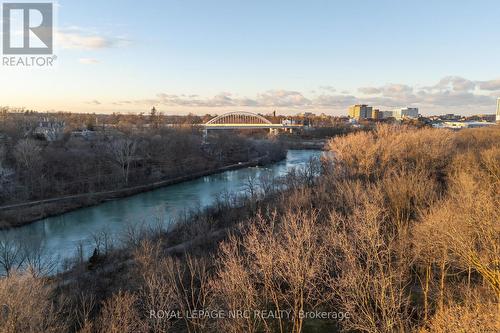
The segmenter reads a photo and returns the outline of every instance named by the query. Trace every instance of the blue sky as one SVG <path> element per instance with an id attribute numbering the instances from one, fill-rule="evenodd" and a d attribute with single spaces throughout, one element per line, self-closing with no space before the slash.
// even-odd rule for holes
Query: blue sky
<path id="1" fill-rule="evenodd" d="M 494 113 L 496 96 L 500 97 L 500 1 L 398 1 L 394 0 L 308 1 L 166 0 L 162 1 L 94 0 L 79 1 L 59 0 L 57 4 L 56 47 L 57 60 L 55 68 L 29 69 L 0 67 L 0 104 L 42 110 L 59 110 L 85 112 L 147 112 L 153 105 L 166 113 L 220 113 L 230 110 L 253 110 L 259 112 L 295 113 L 305 111 L 322 112 L 338 115 L 346 112 L 347 105 L 355 103 L 370 103 L 383 108 L 418 106 L 423 114 L 444 113 Z"/>

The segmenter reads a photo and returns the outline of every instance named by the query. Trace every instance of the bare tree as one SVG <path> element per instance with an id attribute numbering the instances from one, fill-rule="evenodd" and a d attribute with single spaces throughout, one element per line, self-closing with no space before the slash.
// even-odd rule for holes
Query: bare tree
<path id="1" fill-rule="evenodd" d="M 50 333 L 65 332 L 69 330 L 67 318 L 63 314 L 64 309 L 67 304 L 66 300 L 60 299 L 56 303 L 52 298 L 53 289 L 41 279 L 33 277 L 29 275 L 20 275 L 16 273 L 6 278 L 0 280 L 0 331 L 12 333 L 26 333 L 45 332 Z"/>
<path id="2" fill-rule="evenodd" d="M 136 295 L 128 292 L 119 291 L 119 292 L 115 294 L 104 302 L 100 318 L 100 328 L 99 332 L 106 333 L 132 333 L 144 331 L 144 327 L 137 310 L 137 306 L 138 300 Z"/>
<path id="3" fill-rule="evenodd" d="M 193 311 L 201 309 L 210 309 L 212 300 L 212 291 L 210 287 L 210 277 L 208 269 L 208 260 L 205 258 L 197 258 L 189 255 L 185 257 L 184 262 L 170 258 L 166 258 L 162 264 L 163 271 L 167 278 L 176 301 L 172 304 L 184 314 L 193 313 Z M 198 317 L 183 316 L 188 332 L 205 332 L 209 324 L 209 319 L 205 317 L 197 318 Z"/>
<path id="4" fill-rule="evenodd" d="M 245 193 L 249 196 L 251 200 L 256 200 L 258 195 L 258 189 L 259 191 L 258 183 L 256 177 L 250 176 L 248 176 L 245 181 L 244 184 Z"/>
<path id="5" fill-rule="evenodd" d="M 4 145 L 2 144 L 0 144 L 0 178 L 4 172 L 5 165 L 6 149 Z"/>
<path id="6" fill-rule="evenodd" d="M 27 187 L 28 195 L 32 192 L 34 188 L 34 181 L 36 169 L 39 165 L 41 148 L 37 145 L 36 141 L 28 139 L 21 140 L 15 145 L 13 153 L 17 164 L 21 174 L 25 174 L 28 182 L 28 189 Z"/>
<path id="7" fill-rule="evenodd" d="M 21 244 L 18 240 L 12 238 L 7 235 L 2 233 L 0 236 L 0 267 L 2 270 L 0 274 L 6 275 L 8 277 L 12 271 L 21 268 L 26 259 L 25 253 Z"/>
<path id="8" fill-rule="evenodd" d="M 107 148 L 112 161 L 118 165 L 122 173 L 123 180 L 127 185 L 129 181 L 129 175 L 130 167 L 132 162 L 136 157 L 137 141 L 132 139 L 117 139 L 108 143 Z"/>
<path id="9" fill-rule="evenodd" d="M 0 144 L 0 200 L 3 195 L 6 195 L 6 190 L 4 186 L 5 184 L 5 180 L 6 176 L 10 173 L 9 167 L 8 169 L 5 159 L 6 159 L 6 148 L 4 145 Z"/>
<path id="10" fill-rule="evenodd" d="M 85 291 L 78 294 L 77 299 L 73 313 L 76 322 L 79 328 L 79 333 L 90 333 L 94 332 L 95 324 L 92 318 L 93 313 L 96 307 L 96 298 L 94 294 Z"/>
<path id="11" fill-rule="evenodd" d="M 434 226 L 435 233 L 430 236 L 430 241 L 440 244 L 442 249 L 454 260 L 455 266 L 467 269 L 473 269 L 481 275 L 491 288 L 498 302 L 498 311 L 500 315 L 500 223 L 500 198 L 498 194 L 500 190 L 500 183 L 498 176 L 498 169 L 492 168 L 490 163 L 484 163 L 482 169 L 480 161 L 474 161 L 474 155 L 470 155 L 467 159 L 473 159 L 467 163 L 455 166 L 457 170 L 453 175 L 448 198 L 442 202 L 440 206 L 434 208 L 425 217 L 425 222 L 430 228 Z M 500 148 L 497 148 L 495 160 L 500 161 Z M 468 163 L 470 170 L 464 170 Z M 486 182 L 485 179 L 491 179 L 491 182 Z M 493 157 L 489 156 L 488 161 Z"/>
<path id="12" fill-rule="evenodd" d="M 30 170 L 35 167 L 36 163 L 39 161 L 40 157 L 41 148 L 37 145 L 36 141 L 28 139 L 23 139 L 16 144 L 14 148 L 14 156 L 19 166 L 28 170 Z"/>
<path id="13" fill-rule="evenodd" d="M 169 318 L 162 315 L 157 315 L 158 311 L 173 310 L 172 305 L 176 302 L 174 289 L 177 289 L 172 286 L 169 279 L 169 275 L 165 274 L 164 267 L 164 263 L 161 257 L 161 242 L 152 242 L 144 239 L 134 253 L 138 268 L 138 274 L 141 278 L 141 287 L 139 291 L 139 295 L 141 300 L 143 313 L 146 313 L 146 321 L 150 329 L 155 332 L 168 332 L 173 323 Z"/>
<path id="14" fill-rule="evenodd" d="M 92 234 L 92 238 L 94 247 L 97 251 L 99 253 L 105 255 L 113 248 L 113 238 L 111 234 L 108 230 L 104 229 Z"/>
<path id="15" fill-rule="evenodd" d="M 309 309 L 314 309 L 325 301 L 325 295 L 321 293 L 325 271 L 326 250 L 322 245 L 320 238 L 322 227 L 316 224 L 317 212 L 308 213 L 296 213 L 288 212 L 278 220 L 276 215 L 266 218 L 260 215 L 254 220 L 242 240 L 233 237 L 230 244 L 222 246 L 222 255 L 219 273 L 220 284 L 215 285 L 220 301 L 229 309 L 255 309 L 256 304 L 281 314 L 276 318 L 244 318 L 238 321 L 222 323 L 231 332 L 259 330 L 263 326 L 266 331 L 293 332 L 297 333 L 303 331 L 304 317 L 300 314 Z M 283 311 L 290 311 L 286 315 Z"/>
<path id="16" fill-rule="evenodd" d="M 335 304 L 344 312 L 349 313 L 349 317 L 341 323 L 345 329 L 366 332 L 406 332 L 412 329 L 412 314 L 409 295 L 406 291 L 410 281 L 410 272 L 411 256 L 406 237 L 400 238 L 394 234 L 386 234 L 383 223 L 385 212 L 377 203 L 368 203 L 354 211 L 353 215 L 345 218 L 337 214 L 332 215 L 329 241 L 332 261 L 332 269 L 337 273 L 331 283 L 331 290 L 335 297 Z"/>
<path id="17" fill-rule="evenodd" d="M 30 275 L 37 277 L 46 276 L 52 274 L 55 270 L 57 266 L 58 262 L 56 258 L 46 251 L 42 243 L 34 240 L 24 241 L 22 246 L 22 252 L 21 257 L 24 258 L 23 268 L 25 268 Z"/>
<path id="18" fill-rule="evenodd" d="M 217 278 L 212 280 L 212 287 L 215 293 L 216 300 L 221 307 L 230 311 L 250 311 L 264 307 L 259 291 L 251 273 L 246 264 L 246 257 L 239 245 L 240 241 L 236 238 L 233 235 L 228 242 L 222 244 L 220 248 L 219 267 L 217 274 Z M 245 315 L 229 320 L 218 321 L 217 325 L 220 331 L 235 333 L 244 332 L 257 332 L 262 320 L 258 317 Z"/>
<path id="19" fill-rule="evenodd" d="M 500 328 L 500 319 L 496 310 L 495 305 L 489 302 L 485 302 L 481 297 L 477 297 L 473 302 L 464 304 L 454 304 L 446 308 L 442 311 L 437 312 L 435 316 L 428 321 L 426 327 L 418 332 L 425 333 L 441 333 L 458 332 L 477 333 L 498 332 Z"/>

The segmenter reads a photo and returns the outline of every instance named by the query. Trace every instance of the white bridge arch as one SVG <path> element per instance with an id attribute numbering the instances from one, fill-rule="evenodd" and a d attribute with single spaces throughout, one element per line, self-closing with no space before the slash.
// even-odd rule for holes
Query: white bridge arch
<path id="1" fill-rule="evenodd" d="M 249 112 L 239 111 L 241 112 L 230 112 L 216 117 L 207 122 L 205 125 L 213 125 L 234 124 L 273 124 L 269 120 L 260 115 Z"/>
<path id="2" fill-rule="evenodd" d="M 204 130 L 204 138 L 207 139 L 209 130 L 227 130 L 250 129 L 269 129 L 271 134 L 276 134 L 281 129 L 292 133 L 294 129 L 304 128 L 302 124 L 275 124 L 262 116 L 254 113 L 242 111 L 237 111 L 235 112 L 231 112 L 220 115 L 212 119 L 202 126 Z"/>

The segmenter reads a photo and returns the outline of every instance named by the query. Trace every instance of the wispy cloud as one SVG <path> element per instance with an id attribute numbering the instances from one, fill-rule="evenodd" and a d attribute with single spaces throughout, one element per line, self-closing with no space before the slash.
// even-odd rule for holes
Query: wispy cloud
<path id="1" fill-rule="evenodd" d="M 336 89 L 332 86 L 327 85 L 325 86 L 320 86 L 320 89 L 325 91 L 332 92 L 336 92 Z"/>
<path id="2" fill-rule="evenodd" d="M 368 95 L 372 95 L 379 94 L 383 91 L 379 88 L 375 87 L 362 87 L 357 90 L 362 93 Z"/>
<path id="3" fill-rule="evenodd" d="M 424 90 L 432 90 L 436 91 L 443 90 L 447 91 L 464 92 L 473 90 L 477 87 L 477 82 L 466 79 L 462 77 L 456 76 L 448 76 L 441 79 L 436 85 L 429 87 L 425 87 Z"/>
<path id="4" fill-rule="evenodd" d="M 100 61 L 96 59 L 92 58 L 81 58 L 77 61 L 79 61 L 79 63 L 87 65 L 97 64 L 101 62 Z"/>
<path id="5" fill-rule="evenodd" d="M 500 90 L 500 80 L 491 80 L 487 81 L 478 81 L 478 86 L 479 84 L 480 89 L 485 90 Z"/>
<path id="6" fill-rule="evenodd" d="M 304 96 L 302 93 L 295 91 L 284 90 L 270 90 L 258 95 L 256 101 L 259 106 L 280 107 L 299 107 L 310 106 L 312 103 L 312 101 Z"/>
<path id="7" fill-rule="evenodd" d="M 120 47 L 126 46 L 130 44 L 130 40 L 122 37 L 105 35 L 77 27 L 69 27 L 55 31 L 55 39 L 58 46 L 67 49 L 77 49 L 90 50 Z"/>
<path id="8" fill-rule="evenodd" d="M 91 100 L 93 101 L 87 101 L 86 104 L 94 105 L 98 106 L 96 105 L 101 105 L 102 103 L 100 101 L 96 100 Z"/>

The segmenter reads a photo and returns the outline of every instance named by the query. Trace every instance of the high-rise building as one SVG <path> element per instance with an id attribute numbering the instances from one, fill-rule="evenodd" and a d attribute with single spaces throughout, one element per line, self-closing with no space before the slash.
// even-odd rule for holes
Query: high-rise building
<path id="1" fill-rule="evenodd" d="M 349 117 L 359 120 L 361 119 L 365 119 L 372 118 L 372 107 L 364 104 L 358 104 L 350 107 L 348 113 Z"/>
<path id="2" fill-rule="evenodd" d="M 394 116 L 394 111 L 380 111 L 380 118 L 382 119 L 393 118 Z"/>
<path id="3" fill-rule="evenodd" d="M 419 114 L 419 112 L 418 108 L 413 108 L 407 107 L 405 108 L 397 109 L 393 111 L 393 117 L 399 120 L 406 118 L 418 118 Z"/>
<path id="4" fill-rule="evenodd" d="M 500 98 L 498 98 L 497 101 L 496 119 L 496 122 L 500 122 Z"/>
<path id="5" fill-rule="evenodd" d="M 400 110 L 401 114 L 401 118 L 418 118 L 419 114 L 419 110 L 418 108 L 414 108 L 406 107 L 407 108 L 403 108 Z"/>

